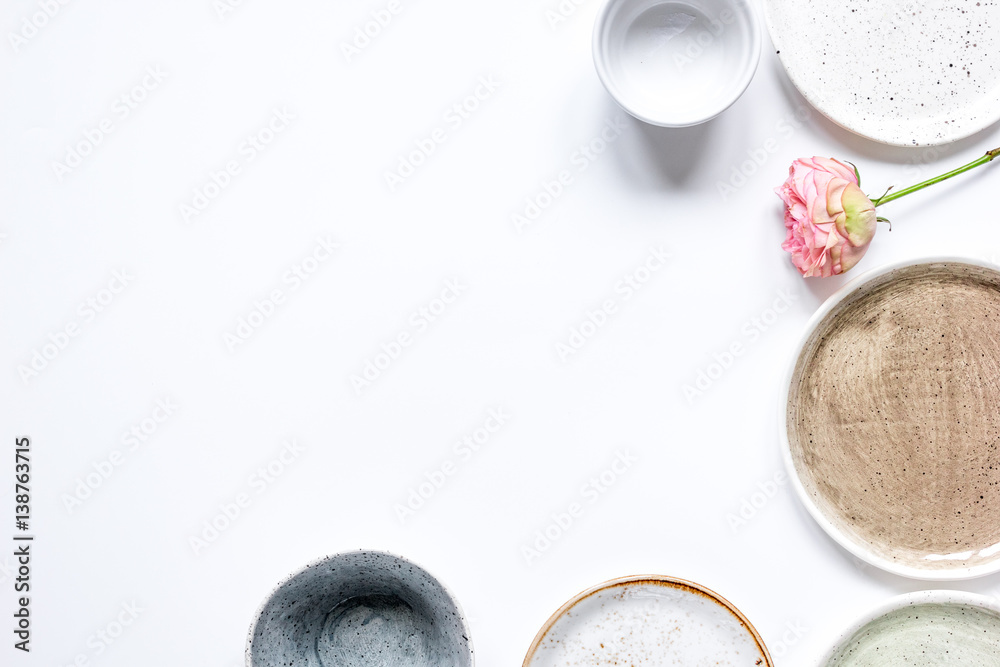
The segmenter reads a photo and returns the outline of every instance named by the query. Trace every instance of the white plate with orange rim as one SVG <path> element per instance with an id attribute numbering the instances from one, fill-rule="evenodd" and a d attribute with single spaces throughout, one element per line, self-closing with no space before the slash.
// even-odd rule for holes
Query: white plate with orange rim
<path id="1" fill-rule="evenodd" d="M 773 662 L 760 636 L 746 617 L 732 604 L 710 589 L 685 580 L 656 575 L 619 578 L 596 586 L 575 596 L 552 615 L 536 636 L 523 662 L 523 667 L 562 667 L 566 665 L 642 665 L 707 664 L 732 667 L 773 667 Z"/>
<path id="2" fill-rule="evenodd" d="M 765 20 L 779 57 L 792 82 L 811 104 L 842 127 L 879 142 L 900 146 L 926 146 L 946 144 L 966 137 L 1000 121 L 1000 4 L 993 2 L 949 2 L 945 0 L 846 0 L 818 3 L 795 0 L 763 0 Z"/>

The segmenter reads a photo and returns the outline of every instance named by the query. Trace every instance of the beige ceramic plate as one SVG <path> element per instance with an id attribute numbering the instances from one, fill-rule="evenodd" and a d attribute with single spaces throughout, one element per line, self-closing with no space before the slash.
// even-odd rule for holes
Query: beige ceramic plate
<path id="1" fill-rule="evenodd" d="M 970 578 L 1000 571 L 1000 272 L 992 266 L 968 260 L 937 259 L 891 265 L 869 273 L 848 284 L 819 310 L 811 321 L 786 379 L 787 390 L 779 408 L 785 458 L 796 489 L 811 514 L 836 541 L 862 560 L 892 572 L 919 579 L 946 580 Z"/>
<path id="2" fill-rule="evenodd" d="M 636 665 L 711 665 L 719 667 L 772 667 L 773 663 L 759 635 L 747 619 L 729 602 L 709 589 L 683 580 L 654 575 L 623 578 L 604 583 L 581 593 L 564 605 L 546 622 L 529 649 L 522 667 L 564 667 L 568 665 L 621 666 Z"/>

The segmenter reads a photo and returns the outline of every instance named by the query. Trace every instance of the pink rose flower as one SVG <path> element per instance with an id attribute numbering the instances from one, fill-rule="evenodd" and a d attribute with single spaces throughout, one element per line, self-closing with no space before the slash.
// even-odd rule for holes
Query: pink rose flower
<path id="1" fill-rule="evenodd" d="M 854 267 L 866 252 L 875 234 L 877 223 L 875 205 L 861 190 L 855 169 L 835 159 L 815 157 L 809 159 L 798 159 L 790 167 L 788 180 L 775 191 L 785 204 L 785 222 L 787 237 L 781 247 L 792 255 L 793 264 L 806 277 L 827 277 L 843 273 Z"/>

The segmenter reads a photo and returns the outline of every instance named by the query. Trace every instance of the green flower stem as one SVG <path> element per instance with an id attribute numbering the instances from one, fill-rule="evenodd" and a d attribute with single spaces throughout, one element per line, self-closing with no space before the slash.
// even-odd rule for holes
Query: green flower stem
<path id="1" fill-rule="evenodd" d="M 925 188 L 932 185 L 948 179 L 992 161 L 1000 155 L 1000 147 L 988 152 L 982 157 L 964 166 L 945 174 L 891 194 L 885 194 L 880 198 L 873 200 L 873 204 L 877 207 Z"/>

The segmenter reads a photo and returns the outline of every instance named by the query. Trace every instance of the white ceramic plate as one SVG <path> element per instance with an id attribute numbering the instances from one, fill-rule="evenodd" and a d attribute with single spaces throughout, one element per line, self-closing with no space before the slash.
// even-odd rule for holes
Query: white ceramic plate
<path id="1" fill-rule="evenodd" d="M 936 667 L 942 664 L 954 664 L 983 666 L 1000 664 L 1000 605 L 987 597 L 956 591 L 922 591 L 897 597 L 868 612 L 843 633 L 819 663 L 819 667 Z"/>
<path id="2" fill-rule="evenodd" d="M 764 0 L 766 22 L 778 54 L 791 79 L 807 100 L 833 121 L 858 134 L 883 143 L 902 146 L 921 146 L 947 144 L 975 133 L 1000 120 L 1000 4 L 993 2 L 959 2 L 944 0 L 841 0 L 837 2 L 804 2 L 800 0 Z"/>
<path id="3" fill-rule="evenodd" d="M 585 591 L 572 599 L 552 616 L 537 635 L 526 656 L 523 667 L 563 667 L 567 665 L 715 665 L 721 667 L 771 667 L 773 663 L 759 635 L 746 618 L 730 603 L 712 591 L 691 582 L 659 576 L 639 576 L 613 580 Z"/>

